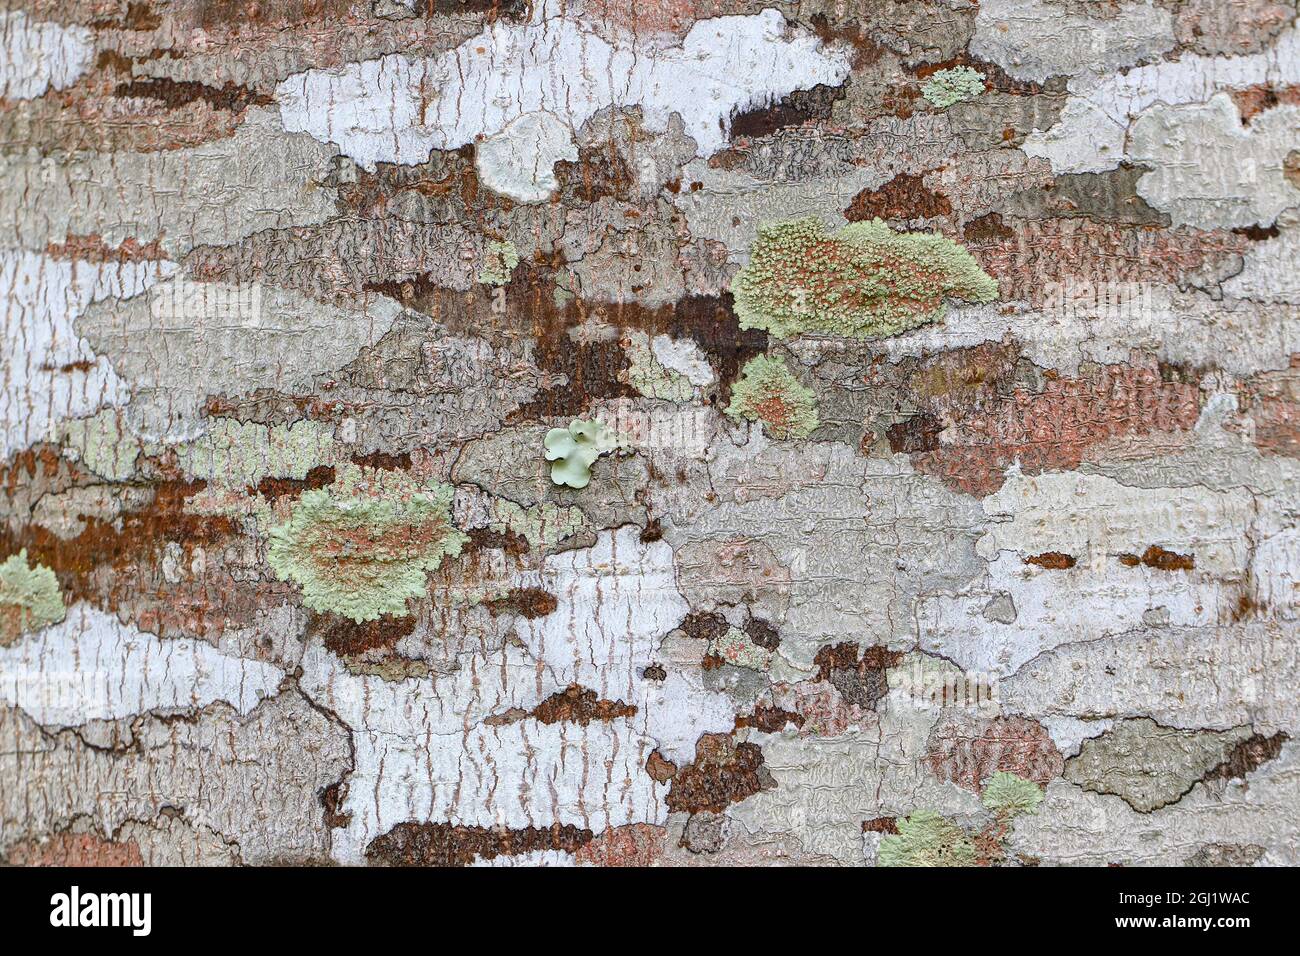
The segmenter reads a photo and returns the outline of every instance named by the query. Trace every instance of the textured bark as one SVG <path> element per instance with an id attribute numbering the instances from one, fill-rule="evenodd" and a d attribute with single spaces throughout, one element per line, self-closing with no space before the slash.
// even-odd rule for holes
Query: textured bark
<path id="1" fill-rule="evenodd" d="M 1300 864 L 1300 269 L 1300 37 L 1294 0 L 533 0 L 70 0 L 0 0 L 0 863 L 102 865 L 336 863 L 351 865 Z"/>

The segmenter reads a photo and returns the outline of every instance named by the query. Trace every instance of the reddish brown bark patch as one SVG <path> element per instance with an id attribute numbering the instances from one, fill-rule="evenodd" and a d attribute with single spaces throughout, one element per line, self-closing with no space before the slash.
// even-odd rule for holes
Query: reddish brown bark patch
<path id="1" fill-rule="evenodd" d="M 921 176 L 904 173 L 898 175 L 875 190 L 864 189 L 856 195 L 844 212 L 845 218 L 851 222 L 880 218 L 884 220 L 909 220 L 948 216 L 952 211 L 951 203 L 946 197 L 926 186 Z"/>
<path id="2" fill-rule="evenodd" d="M 139 867 L 145 865 L 140 850 L 135 840 L 121 842 L 111 841 L 94 834 L 57 833 L 48 839 L 27 841 L 16 845 L 8 853 L 6 862 L 13 866 L 58 867 Z"/>
<path id="3" fill-rule="evenodd" d="M 889 693 L 887 670 L 900 662 L 904 654 L 883 647 L 871 646 L 860 650 L 857 644 L 843 643 L 820 648 L 813 661 L 819 672 L 816 680 L 828 682 L 835 688 L 846 703 L 874 711 L 878 702 Z"/>
<path id="4" fill-rule="evenodd" d="M 1120 554 L 1119 559 L 1120 563 L 1127 567 L 1136 567 L 1140 565 L 1162 571 L 1193 570 L 1195 565 L 1194 556 L 1178 554 L 1155 545 L 1150 545 L 1141 556 L 1133 554 Z"/>
<path id="5" fill-rule="evenodd" d="M 129 237 L 125 239 L 116 247 L 110 246 L 100 235 L 92 233 L 85 235 L 68 235 L 62 244 L 50 243 L 46 248 L 46 255 L 55 259 L 85 261 L 95 263 L 115 263 L 160 261 L 168 258 L 157 239 L 144 243 Z"/>
<path id="6" fill-rule="evenodd" d="M 874 832 L 889 835 L 898 835 L 897 818 L 890 816 L 883 816 L 863 821 L 861 830 L 865 833 Z"/>
<path id="7" fill-rule="evenodd" d="M 1044 786 L 1063 772 L 1064 760 L 1045 728 L 1037 722 L 1021 717 L 983 719 L 960 715 L 952 715 L 941 720 L 929 737 L 925 762 L 935 776 L 977 793 L 981 793 L 983 784 L 998 771 L 1010 772 Z"/>
<path id="8" fill-rule="evenodd" d="M 737 716 L 735 722 L 736 729 L 751 727 L 766 733 L 773 733 L 781 731 L 789 722 L 798 727 L 803 727 L 805 718 L 799 713 L 760 703 L 754 707 L 753 714 Z"/>
<path id="9" fill-rule="evenodd" d="M 558 605 L 557 597 L 541 588 L 517 588 L 511 590 L 504 596 L 487 601 L 485 605 L 493 616 L 503 613 L 515 614 L 528 619 L 536 619 L 547 615 L 555 611 Z"/>
<path id="10" fill-rule="evenodd" d="M 1280 755 L 1283 746 L 1290 738 L 1285 732 L 1279 732 L 1269 737 L 1256 734 L 1236 745 L 1224 761 L 1207 773 L 1201 780 L 1207 782 L 1217 779 L 1227 780 L 1244 778 L 1246 774 L 1275 759 Z"/>
<path id="11" fill-rule="evenodd" d="M 595 691 L 574 684 L 546 698 L 531 711 L 530 715 L 546 725 L 563 722 L 574 723 L 585 726 L 594 721 L 606 722 L 622 717 L 633 717 L 637 712 L 637 708 L 622 701 L 612 701 L 600 698 Z"/>
<path id="12" fill-rule="evenodd" d="M 569 825 L 556 824 L 546 828 L 533 827 L 517 829 L 458 826 L 447 823 L 408 823 L 398 825 L 370 842 L 365 851 L 367 862 L 375 866 L 467 866 L 477 859 L 490 860 L 500 856 L 510 856 L 545 850 L 556 850 L 573 853 L 593 839 L 592 831 Z"/>
<path id="13" fill-rule="evenodd" d="M 1300 86 L 1289 86 L 1278 88 L 1260 84 L 1228 92 L 1239 111 L 1243 127 L 1249 125 L 1254 118 L 1265 111 L 1280 105 L 1293 105 L 1300 104 Z"/>
<path id="14" fill-rule="evenodd" d="M 704 734 L 697 743 L 695 762 L 677 771 L 665 801 L 672 812 L 721 812 L 729 805 L 740 801 L 773 785 L 770 775 L 763 766 L 764 760 L 761 750 L 757 745 L 747 742 L 736 744 L 730 735 Z"/>
<path id="15" fill-rule="evenodd" d="M 1037 308 L 1049 303 L 1056 294 L 1052 283 L 1150 282 L 1164 287 L 1245 251 L 1250 241 L 1229 231 L 1210 232 L 1186 227 L 1166 229 L 1075 217 L 1058 218 L 1016 221 L 1012 235 L 979 240 L 967 236 L 967 247 L 986 272 L 998 279 L 1002 299 L 1025 299 Z"/>
<path id="16" fill-rule="evenodd" d="M 349 657 L 375 650 L 390 650 L 403 638 L 413 633 L 416 625 L 416 618 L 412 616 L 395 616 L 386 614 L 375 620 L 360 623 L 333 613 L 314 614 L 307 628 L 308 637 L 319 635 L 326 649 L 341 657 Z"/>
<path id="17" fill-rule="evenodd" d="M 663 827 L 642 823 L 637 823 L 608 829 L 578 849 L 574 857 L 578 863 L 603 867 L 641 867 L 652 866 L 662 858 L 667 834 Z"/>
<path id="18" fill-rule="evenodd" d="M 1073 556 L 1059 552 L 1051 551 L 1024 558 L 1024 563 L 1041 567 L 1050 570 L 1065 570 L 1075 566 L 1076 560 Z"/>
<path id="19" fill-rule="evenodd" d="M 168 78 L 139 78 L 116 85 L 114 95 L 121 98 L 145 98 L 160 102 L 168 109 L 181 108 L 197 101 L 203 102 L 215 109 L 234 112 L 241 112 L 251 106 L 267 106 L 275 104 L 274 98 L 251 89 L 228 82 L 221 87 L 215 87 L 196 81 L 180 81 Z"/>
<path id="20" fill-rule="evenodd" d="M 1075 378 L 1058 377 L 1048 380 L 1040 393 L 1021 388 L 989 405 L 951 410 L 956 420 L 945 432 L 945 441 L 939 447 L 912 455 L 912 464 L 919 471 L 939 477 L 951 487 L 981 497 L 999 489 L 1005 481 L 1005 469 L 1018 461 L 1023 473 L 1031 475 L 1056 470 L 1072 470 L 1084 461 L 1091 448 L 1113 439 L 1190 431 L 1199 416 L 1199 392 L 1195 383 L 1163 380 L 1157 366 L 1115 365 L 1089 371 Z"/>

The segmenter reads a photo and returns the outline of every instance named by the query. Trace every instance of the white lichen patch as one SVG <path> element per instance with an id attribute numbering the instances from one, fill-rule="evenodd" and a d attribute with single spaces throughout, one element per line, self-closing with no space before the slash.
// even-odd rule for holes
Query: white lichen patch
<path id="1" fill-rule="evenodd" d="M 481 182 L 494 191 L 523 203 L 534 203 L 546 200 L 559 185 L 554 173 L 554 164 L 560 160 L 577 161 L 578 153 L 571 128 L 552 113 L 544 110 L 519 116 L 511 121 L 497 133 L 481 141 L 476 148 L 476 166 Z"/>
<path id="2" fill-rule="evenodd" d="M 1280 87 L 1300 83 L 1300 33 L 1294 26 L 1279 36 L 1274 44 L 1264 52 L 1233 57 L 1214 57 L 1188 53 L 1179 59 L 1142 66 L 1097 82 L 1070 82 L 1071 95 L 1057 123 L 1045 131 L 1036 131 L 1026 138 L 1023 148 L 1026 155 L 1047 157 L 1056 173 L 1098 172 L 1116 168 L 1127 158 L 1125 143 L 1132 120 L 1158 103 L 1166 108 L 1207 102 L 1216 92 L 1262 85 Z"/>

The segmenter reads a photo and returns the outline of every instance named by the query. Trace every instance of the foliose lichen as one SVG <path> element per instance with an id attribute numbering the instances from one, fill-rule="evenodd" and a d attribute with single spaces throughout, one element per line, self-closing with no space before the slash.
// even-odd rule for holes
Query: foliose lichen
<path id="1" fill-rule="evenodd" d="M 751 249 L 750 262 L 734 277 L 731 288 L 741 328 L 761 328 L 782 339 L 806 333 L 872 338 L 898 334 L 943 317 L 949 297 L 984 304 L 997 298 L 997 284 L 965 249 L 946 237 L 932 234 L 896 232 L 879 219 L 853 223 L 832 234 L 817 216 L 761 226 Z"/>
<path id="2" fill-rule="evenodd" d="M 984 785 L 982 799 L 985 808 L 1000 816 L 1010 817 L 1023 813 L 1035 813 L 1036 809 L 1043 799 L 1043 792 L 1037 783 L 1009 772 L 998 771 Z"/>
<path id="3" fill-rule="evenodd" d="M 23 550 L 0 563 L 0 646 L 10 645 L 22 634 L 64 620 L 66 610 L 57 578 L 51 569 L 39 564 L 29 565 L 27 551 Z"/>
<path id="4" fill-rule="evenodd" d="M 767 356 L 756 356 L 744 366 L 740 377 L 732 387 L 732 399 L 725 412 L 733 418 L 760 421 L 768 434 L 777 439 L 805 438 L 815 430 L 819 422 L 815 395 L 812 390 L 800 384 L 781 359 Z"/>
<path id="5" fill-rule="evenodd" d="M 883 837 L 878 847 L 877 861 L 879 866 L 929 867 L 942 866 L 971 866 L 976 864 L 976 849 L 972 840 L 959 826 L 934 811 L 918 810 L 897 822 L 897 833 Z"/>
<path id="6" fill-rule="evenodd" d="M 406 600 L 427 594 L 426 574 L 439 566 L 446 555 L 457 556 L 468 538 L 452 526 L 449 507 L 453 492 L 450 486 L 431 484 L 416 492 L 378 496 L 336 488 L 307 490 L 298 500 L 287 523 L 271 530 L 267 561 L 281 580 L 292 580 L 302 587 L 304 605 L 317 611 L 338 613 L 359 623 L 380 618 L 382 614 L 406 615 Z"/>
<path id="7" fill-rule="evenodd" d="M 485 261 L 478 278 L 481 283 L 492 286 L 502 286 L 509 282 L 513 271 L 520 261 L 520 257 L 516 248 L 510 240 L 490 242 L 485 251 Z"/>
<path id="8" fill-rule="evenodd" d="M 934 106 L 940 109 L 945 109 L 959 102 L 971 100 L 983 93 L 985 89 L 985 78 L 978 70 L 965 66 L 959 66 L 955 68 L 940 70 L 933 74 L 922 87 L 921 91 L 924 98 Z"/>
<path id="9" fill-rule="evenodd" d="M 567 428 L 552 428 L 546 435 L 544 441 L 546 459 L 552 462 L 551 479 L 554 484 L 579 489 L 586 487 L 590 481 L 590 468 L 598 457 L 619 447 L 620 443 L 616 432 L 598 421 L 573 420 Z"/>

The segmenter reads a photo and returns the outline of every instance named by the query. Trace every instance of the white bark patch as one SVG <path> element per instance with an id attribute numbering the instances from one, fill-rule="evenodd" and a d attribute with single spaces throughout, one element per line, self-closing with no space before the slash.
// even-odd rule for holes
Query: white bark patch
<path id="1" fill-rule="evenodd" d="M 1136 119 L 1130 132 L 1128 153 L 1132 161 L 1155 168 L 1137 181 L 1137 193 L 1154 207 L 1169 212 L 1173 224 L 1213 228 L 1240 227 L 1254 224 L 1271 225 L 1283 210 L 1300 204 L 1300 193 L 1283 177 L 1284 157 L 1300 143 L 1300 106 L 1280 106 L 1262 113 L 1248 126 L 1243 126 L 1237 107 L 1226 93 L 1218 93 L 1208 103 L 1173 107 L 1155 106 Z"/>
<path id="2" fill-rule="evenodd" d="M 1131 488 L 1109 478 L 1067 472 L 1030 478 L 1013 475 L 1000 491 L 983 500 L 991 525 L 976 550 L 990 561 L 987 577 L 956 594 L 924 598 L 917 611 L 921 648 L 946 656 L 965 669 L 1007 676 L 1044 651 L 1063 644 L 1117 635 L 1144 626 L 1206 626 L 1230 617 L 1251 565 L 1250 540 L 1256 521 L 1256 503 L 1245 490 L 1218 492 L 1200 487 L 1179 490 Z M 1194 560 L 1192 570 L 1167 570 L 1122 564 L 1121 555 L 1142 555 L 1153 544 Z M 1017 612 L 1010 624 L 984 614 L 985 609 L 1001 594 L 1009 594 Z M 1074 567 L 1050 570 L 1024 560 L 1051 551 L 1075 558 Z"/>
<path id="3" fill-rule="evenodd" d="M 665 542 L 640 543 L 636 527 L 602 532 L 593 548 L 548 557 L 540 577 L 527 576 L 520 586 L 541 586 L 557 596 L 558 607 L 544 618 L 520 621 L 519 632 L 528 649 L 509 647 L 496 656 L 469 655 L 452 674 L 394 682 L 349 673 L 334 655 L 314 645 L 303 660 L 302 690 L 353 727 L 357 758 L 342 811 L 352 819 L 335 840 L 334 854 L 342 862 L 361 862 L 367 843 L 403 821 L 432 821 L 474 826 L 542 827 L 559 822 L 597 831 L 630 823 L 665 821 L 665 785 L 654 782 L 643 769 L 653 749 L 683 764 L 693 758 L 695 743 L 702 733 L 730 731 L 735 712 L 726 696 L 705 690 L 694 678 L 674 672 L 662 684 L 642 678 L 641 671 L 652 662 L 660 640 L 681 622 L 689 608 L 675 585 L 672 550 Z M 564 722 L 548 725 L 530 717 L 494 726 L 485 719 L 512 709 L 527 710 L 573 683 L 638 708 L 635 715 L 581 725 Z"/>
<path id="4" fill-rule="evenodd" d="M 847 51 L 822 49 L 821 40 L 807 32 L 787 36 L 784 18 L 772 8 L 752 16 L 728 16 L 697 22 L 679 46 L 665 46 L 649 56 L 628 38 L 609 42 L 587 23 L 558 12 L 558 3 L 539 3 L 531 22 L 522 25 L 499 21 L 450 52 L 422 61 L 395 54 L 330 71 L 312 70 L 289 77 L 275 91 L 287 130 L 308 132 L 322 142 L 331 142 L 368 170 L 380 162 L 424 163 L 432 149 L 453 149 L 499 133 L 521 116 L 546 110 L 575 131 L 601 108 L 640 106 L 647 129 L 663 132 L 672 113 L 678 113 L 702 156 L 723 147 L 732 114 L 768 104 L 793 90 L 842 83 L 850 71 Z"/>
<path id="5" fill-rule="evenodd" d="M 1293 27 L 1281 35 L 1275 45 L 1262 53 L 1236 57 L 1212 57 L 1190 54 L 1177 60 L 1140 67 L 1099 82 L 1071 80 L 1071 95 L 1058 122 L 1045 132 L 1035 131 L 1026 138 L 1023 150 L 1027 155 L 1047 157 L 1056 173 L 1098 172 L 1116 168 L 1126 159 L 1125 140 L 1132 119 L 1159 102 L 1168 107 L 1204 102 L 1220 91 L 1245 88 L 1262 84 L 1280 88 L 1300 82 L 1300 31 Z"/>
<path id="6" fill-rule="evenodd" d="M 1174 48 L 1173 15 L 1146 2 L 1120 6 L 1111 17 L 1105 19 L 1069 13 L 1064 7 L 1042 0 L 982 0 L 970 49 L 972 54 L 998 64 L 1012 77 L 1040 82 L 1054 76 L 1073 76 L 1086 73 L 1104 74 L 1133 65 Z"/>
<path id="7" fill-rule="evenodd" d="M 0 251 L 0 318 L 5 371 L 0 380 L 0 458 L 49 437 L 60 420 L 89 415 L 103 406 L 123 404 L 129 397 L 125 383 L 73 328 L 76 320 L 94 301 L 137 296 L 176 268 L 172 263 L 94 263 L 64 261 L 29 252 Z"/>
<path id="8" fill-rule="evenodd" d="M 50 89 L 61 90 L 71 85 L 83 74 L 90 63 L 94 52 L 94 32 L 81 26 L 64 27 L 56 23 L 30 20 L 24 12 L 0 13 L 0 99 L 30 99 L 40 96 Z"/>
<path id="9" fill-rule="evenodd" d="M 271 665 L 225 655 L 208 644 L 194 639 L 165 640 L 120 623 L 115 617 L 83 604 L 70 610 L 65 620 L 0 650 L 0 702 L 20 707 L 40 725 L 77 726 L 89 721 L 121 718 L 154 710 L 192 710 L 223 700 L 243 714 L 276 691 L 284 673 Z"/>
<path id="10" fill-rule="evenodd" d="M 579 154 L 570 129 L 552 113 L 541 111 L 521 116 L 511 121 L 503 130 L 480 143 L 476 150 L 476 168 L 483 184 L 494 191 L 524 203 L 540 202 L 548 198 L 558 185 L 553 165 L 560 160 L 577 160 Z"/>

